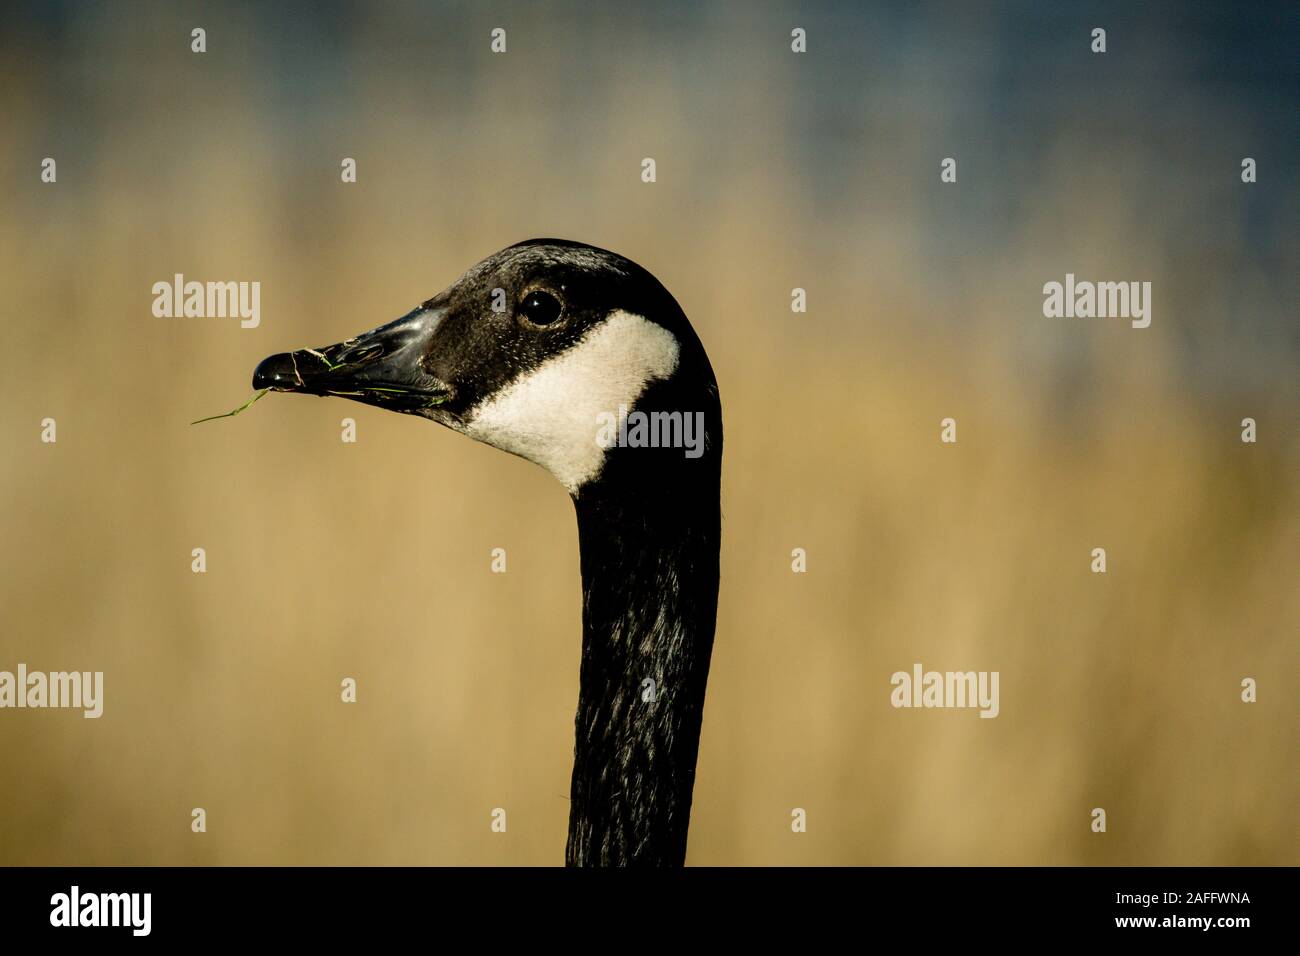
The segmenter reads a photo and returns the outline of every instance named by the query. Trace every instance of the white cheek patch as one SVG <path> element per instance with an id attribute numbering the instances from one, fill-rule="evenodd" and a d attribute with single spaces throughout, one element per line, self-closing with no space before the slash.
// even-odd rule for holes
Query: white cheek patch
<path id="1" fill-rule="evenodd" d="M 617 310 L 591 329 L 575 344 L 514 381 L 474 410 L 463 431 L 472 438 L 535 462 L 550 471 L 571 493 L 600 473 L 606 452 L 597 441 L 601 413 L 619 415 L 620 406 L 631 408 L 649 382 L 670 377 L 678 365 L 679 343 L 666 329 L 638 315 Z"/>

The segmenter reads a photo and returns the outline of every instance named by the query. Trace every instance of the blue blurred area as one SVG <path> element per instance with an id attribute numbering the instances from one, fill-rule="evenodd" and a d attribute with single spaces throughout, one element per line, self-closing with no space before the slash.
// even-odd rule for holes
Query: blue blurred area
<path id="1" fill-rule="evenodd" d="M 287 174 L 341 134 L 384 116 L 456 151 L 516 152 L 523 172 L 545 166 L 549 192 L 571 190 L 575 202 L 610 203 L 584 194 L 580 179 L 613 125 L 645 109 L 645 151 L 675 136 L 674 188 L 684 210 L 700 210 L 744 181 L 769 178 L 776 203 L 795 204 L 815 229 L 774 230 L 761 241 L 825 261 L 847 255 L 848 239 L 892 232 L 937 299 L 927 321 L 959 324 L 945 300 L 962 297 L 980 275 L 1005 274 L 1013 264 L 1057 279 L 1075 260 L 1050 261 L 1050 246 L 1026 248 L 1025 227 L 1041 216 L 1056 220 L 1064 238 L 1089 208 L 1108 208 L 1135 224 L 1131 256 L 1120 246 L 1095 250 L 1098 260 L 1121 259 L 1134 276 L 1152 274 L 1151 247 L 1186 290 L 1210 272 L 1229 285 L 1249 269 L 1252 287 L 1219 293 L 1215 321 L 1231 321 L 1248 333 L 1227 346 L 1295 355 L 1298 196 L 1300 8 L 1291 3 L 813 3 L 794 6 L 771 3 L 111 3 L 8 3 L 0 17 L 1 96 L 36 98 L 39 129 L 28 131 L 32 143 L 92 157 L 115 138 L 183 131 L 213 107 L 256 113 L 284 167 L 282 200 L 310 210 L 316 203 Z M 212 51 L 201 76 L 178 54 L 190 24 L 205 25 Z M 486 52 L 489 30 L 508 29 L 510 77 Z M 961 190 L 931 189 L 944 156 L 959 158 Z M 1244 190 L 1237 174 L 1243 155 L 1257 159 L 1260 182 Z M 809 54 L 789 54 L 789 30 L 807 29 Z M 1177 333 L 1194 348 L 1206 326 L 1184 320 Z M 1090 52 L 1090 31 L 1107 29 L 1108 51 Z M 707 220 L 672 223 L 672 229 L 708 230 Z M 1217 337 L 1202 344 L 1220 361 L 1225 342 Z M 685 140 L 666 119 L 692 129 Z M 400 140 L 375 147 L 401 151 Z"/>

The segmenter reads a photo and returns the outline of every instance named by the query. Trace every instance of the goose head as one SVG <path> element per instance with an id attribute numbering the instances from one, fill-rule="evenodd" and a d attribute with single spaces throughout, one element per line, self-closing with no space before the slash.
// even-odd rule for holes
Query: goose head
<path id="1" fill-rule="evenodd" d="M 623 421 L 632 409 L 704 414 L 704 450 L 718 457 L 721 435 L 716 382 L 703 349 L 677 302 L 649 272 L 616 253 L 571 241 L 538 239 L 511 246 L 483 260 L 443 291 L 396 320 L 333 345 L 271 355 L 256 366 L 254 388 L 326 396 L 335 396 L 431 420 L 546 468 L 575 496 L 619 470 L 630 475 L 681 471 L 682 449 L 648 448 L 625 468 L 611 468 L 611 415 Z"/>

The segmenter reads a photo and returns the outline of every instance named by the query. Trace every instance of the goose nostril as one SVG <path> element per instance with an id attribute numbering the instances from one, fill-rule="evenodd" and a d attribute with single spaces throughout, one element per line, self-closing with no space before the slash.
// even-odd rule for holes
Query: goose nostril
<path id="1" fill-rule="evenodd" d="M 336 359 L 339 364 L 355 365 L 383 355 L 384 347 L 380 344 L 376 343 L 343 353 Z"/>

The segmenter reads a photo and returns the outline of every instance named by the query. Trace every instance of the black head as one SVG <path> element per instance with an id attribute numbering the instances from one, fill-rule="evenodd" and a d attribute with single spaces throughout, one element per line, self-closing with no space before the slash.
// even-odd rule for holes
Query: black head
<path id="1" fill-rule="evenodd" d="M 623 256 L 573 241 L 538 239 L 511 246 L 478 263 L 445 290 L 392 323 L 334 345 L 274 355 L 260 363 L 254 374 L 254 388 L 340 397 L 429 419 L 547 467 L 573 493 L 605 472 L 609 446 L 626 447 L 629 412 L 702 415 L 709 446 L 691 458 L 692 448 L 675 448 L 676 457 L 691 460 L 720 454 L 721 428 L 716 382 L 703 348 L 677 302 L 653 276 Z M 692 427 L 683 419 L 663 420 L 660 433 L 694 441 Z M 643 448 L 661 462 L 674 448 Z"/>

